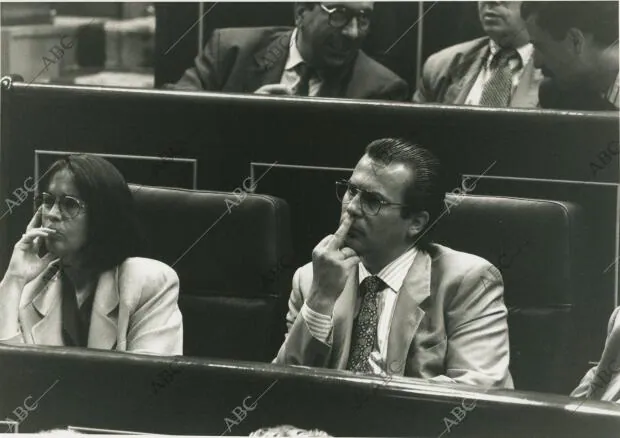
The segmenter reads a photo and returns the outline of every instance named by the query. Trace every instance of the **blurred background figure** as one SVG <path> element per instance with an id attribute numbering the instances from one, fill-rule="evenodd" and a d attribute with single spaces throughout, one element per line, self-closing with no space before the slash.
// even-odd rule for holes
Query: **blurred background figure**
<path id="1" fill-rule="evenodd" d="M 278 27 L 220 29 L 214 32 L 201 54 L 196 57 L 194 66 L 188 69 L 173 87 L 178 89 L 314 96 L 372 99 L 406 100 L 409 92 L 406 83 L 391 71 L 368 56 L 361 49 L 361 45 L 370 28 L 374 2 L 326 3 L 295 3 L 295 29 Z"/>
<path id="2" fill-rule="evenodd" d="M 527 2 L 523 4 L 522 13 L 526 20 L 531 40 L 535 48 L 535 65 L 540 68 L 547 79 L 541 87 L 540 102 L 542 107 L 547 108 L 594 110 L 617 110 L 620 105 L 619 101 L 618 2 Z"/>
<path id="3" fill-rule="evenodd" d="M 431 103 L 478 105 L 498 107 L 535 107 L 538 102 L 538 87 L 542 77 L 540 71 L 535 69 L 533 61 L 533 47 L 529 42 L 529 38 L 525 24 L 520 15 L 521 2 L 497 2 L 483 1 L 478 3 L 479 19 L 487 36 L 449 47 L 431 56 L 424 65 L 421 79 L 413 98 L 414 103 Z"/>
<path id="4" fill-rule="evenodd" d="M 61 3 L 31 2 L 3 2 L 0 7 L 1 15 L 1 48 L 2 56 L 1 75 L 18 74 L 27 82 L 70 84 L 101 86 L 99 85 L 151 88 L 154 83 L 153 66 L 154 62 L 155 24 L 154 8 L 152 3 L 97 3 L 83 2 Z"/>

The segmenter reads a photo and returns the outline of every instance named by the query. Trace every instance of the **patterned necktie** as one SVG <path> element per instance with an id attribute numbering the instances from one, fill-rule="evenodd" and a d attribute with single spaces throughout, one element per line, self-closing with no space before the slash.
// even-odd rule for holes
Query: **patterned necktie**
<path id="1" fill-rule="evenodd" d="M 354 322 L 352 333 L 352 344 L 346 369 L 357 372 L 372 372 L 368 359 L 377 342 L 378 310 L 377 296 L 378 292 L 386 287 L 385 283 L 377 276 L 369 276 L 360 283 L 360 292 L 362 296 L 362 301 L 358 315 Z"/>
<path id="2" fill-rule="evenodd" d="M 490 64 L 491 76 L 484 86 L 481 96 L 479 104 L 483 106 L 500 107 L 507 107 L 510 100 L 512 88 L 512 70 L 509 61 L 519 54 L 513 49 L 503 49 L 496 54 Z"/>
<path id="3" fill-rule="evenodd" d="M 300 96 L 309 96 L 310 81 L 314 74 L 314 69 L 304 62 L 302 62 L 297 66 L 296 70 L 300 78 L 296 88 L 295 95 Z"/>

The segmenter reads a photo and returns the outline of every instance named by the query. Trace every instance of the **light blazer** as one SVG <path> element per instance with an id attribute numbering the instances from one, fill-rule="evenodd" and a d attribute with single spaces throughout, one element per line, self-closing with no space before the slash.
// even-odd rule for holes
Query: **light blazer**
<path id="1" fill-rule="evenodd" d="M 288 27 L 264 27 L 260 28 L 232 28 L 215 30 L 201 54 L 196 57 L 194 67 L 188 68 L 176 84 L 165 87 L 183 90 L 198 90 L 232 92 L 252 93 L 263 85 L 280 83 L 289 51 L 289 46 L 293 29 Z M 349 76 L 337 86 L 322 86 L 319 95 L 325 97 L 342 97 L 360 99 L 408 100 L 410 95 L 407 84 L 401 78 L 385 67 L 372 59 L 360 50 Z"/>
<path id="2" fill-rule="evenodd" d="M 423 67 L 423 73 L 413 97 L 413 103 L 437 103 L 463 105 L 477 77 L 490 50 L 488 37 L 483 37 L 474 40 L 452 46 L 442 50 L 430 56 Z M 511 99 L 510 107 L 538 107 L 538 88 L 544 77 L 539 69 L 534 68 L 534 57 L 532 56 L 526 65 Z"/>
<path id="3" fill-rule="evenodd" d="M 500 272 L 483 258 L 431 243 L 429 252 L 419 250 L 398 294 L 389 330 L 386 367 L 391 374 L 490 387 L 512 388 L 513 384 L 509 369 L 509 343 L 506 306 L 503 301 L 503 283 Z M 335 305 L 332 318 L 331 346 L 323 343 L 313 337 L 299 312 L 310 291 L 313 277 L 312 264 L 307 264 L 295 272 L 287 317 L 288 334 L 274 362 L 283 364 L 345 369 L 348 360 L 358 285 L 358 269 L 351 274 Z"/>
<path id="4" fill-rule="evenodd" d="M 583 397 L 591 399 L 607 401 L 620 402 L 620 306 L 611 315 L 608 326 L 608 334 L 603 352 L 599 364 L 588 371 L 577 387 L 571 394 L 572 397 Z"/>
<path id="5" fill-rule="evenodd" d="M 179 281 L 176 272 L 164 263 L 152 259 L 133 257 L 127 259 L 120 265 L 100 274 L 95 291 L 87 347 L 92 348 L 164 355 L 181 355 L 183 338 L 182 316 L 178 307 Z M 19 317 L 21 332 L 9 339 L 0 341 L 11 344 L 64 345 L 62 337 L 62 282 L 59 275 L 54 275 L 56 262 L 52 262 L 46 270 L 25 286 L 20 300 Z"/>

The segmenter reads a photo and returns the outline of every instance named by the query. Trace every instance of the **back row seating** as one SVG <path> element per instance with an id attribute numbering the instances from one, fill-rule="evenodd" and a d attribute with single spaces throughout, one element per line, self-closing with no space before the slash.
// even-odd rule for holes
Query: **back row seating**
<path id="1" fill-rule="evenodd" d="M 294 267 L 287 262 L 292 254 L 288 207 L 285 201 L 271 196 L 244 193 L 241 201 L 232 193 L 212 192 L 138 186 L 131 186 L 150 249 L 146 255 L 171 264 L 180 276 L 180 306 L 185 320 L 185 355 L 244 360 L 271 361 L 284 337 L 284 318 Z M 578 374 L 586 367 L 586 358 L 580 358 L 573 331 L 581 279 L 586 275 L 580 270 L 581 241 L 578 235 L 580 213 L 577 206 L 565 202 L 488 196 L 447 196 L 451 211 L 439 220 L 434 232 L 436 241 L 483 257 L 501 269 L 505 284 L 505 299 L 508 307 L 511 344 L 511 368 L 516 388 L 567 393 L 576 383 Z"/>
<path id="2" fill-rule="evenodd" d="M 270 361 L 282 341 L 285 328 L 284 315 L 289 294 L 290 280 L 288 261 L 291 254 L 291 246 L 288 205 L 283 200 L 273 197 L 248 193 L 241 198 L 231 193 L 187 190 L 131 185 L 137 206 L 139 219 L 143 225 L 147 246 L 146 256 L 160 260 L 172 266 L 179 275 L 181 291 L 179 305 L 184 317 L 184 355 L 245 360 Z"/>

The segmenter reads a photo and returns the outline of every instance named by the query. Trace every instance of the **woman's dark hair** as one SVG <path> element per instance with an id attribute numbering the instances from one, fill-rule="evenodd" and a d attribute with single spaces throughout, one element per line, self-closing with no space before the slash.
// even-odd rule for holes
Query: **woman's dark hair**
<path id="1" fill-rule="evenodd" d="M 81 199 L 86 203 L 87 219 L 87 243 L 83 255 L 89 268 L 102 272 L 120 264 L 128 257 L 139 255 L 144 243 L 136 215 L 132 195 L 124 178 L 114 165 L 102 158 L 94 155 L 79 154 L 67 156 L 53 163 L 42 182 L 42 187 L 48 187 L 53 176 L 59 172 L 66 170 L 70 172 Z"/>
<path id="2" fill-rule="evenodd" d="M 366 147 L 366 152 L 371 159 L 385 165 L 392 163 L 400 163 L 409 167 L 414 175 L 410 185 L 405 189 L 404 202 L 408 206 L 401 209 L 401 214 L 404 218 L 413 213 L 424 211 L 429 212 L 429 221 L 420 238 L 416 238 L 418 247 L 424 248 L 431 241 L 428 233 L 444 209 L 444 202 L 447 184 L 446 173 L 439 160 L 433 153 L 419 145 L 403 139 L 391 138 L 382 138 L 372 142 Z"/>

